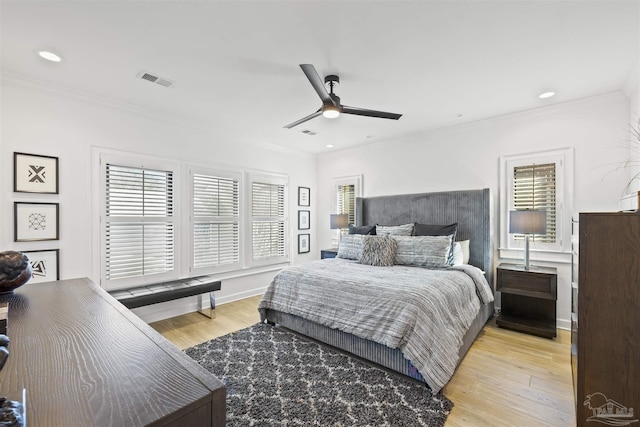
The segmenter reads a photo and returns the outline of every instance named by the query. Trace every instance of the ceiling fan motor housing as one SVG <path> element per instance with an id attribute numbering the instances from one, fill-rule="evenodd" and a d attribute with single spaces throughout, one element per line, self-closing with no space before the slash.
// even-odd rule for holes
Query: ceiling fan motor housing
<path id="1" fill-rule="evenodd" d="M 339 76 L 335 75 L 327 75 L 324 80 L 325 84 L 328 83 L 332 84 L 333 83 L 340 83 Z"/>

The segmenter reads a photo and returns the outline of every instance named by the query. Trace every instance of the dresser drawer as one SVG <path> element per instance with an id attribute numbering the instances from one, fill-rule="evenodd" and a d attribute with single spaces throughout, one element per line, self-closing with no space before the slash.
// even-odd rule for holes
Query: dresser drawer
<path id="1" fill-rule="evenodd" d="M 538 273 L 533 270 L 522 272 L 498 268 L 497 274 L 496 290 L 504 293 L 556 300 L 557 294 L 557 276 L 554 274 Z"/>

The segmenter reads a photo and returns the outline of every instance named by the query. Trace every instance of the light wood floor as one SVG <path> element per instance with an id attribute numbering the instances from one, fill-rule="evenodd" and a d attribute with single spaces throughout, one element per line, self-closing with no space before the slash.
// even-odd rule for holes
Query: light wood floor
<path id="1" fill-rule="evenodd" d="M 443 392 L 455 405 L 446 422 L 446 427 L 492 426 L 525 427 L 551 426 L 560 427 L 576 425 L 570 362 L 570 336 L 568 331 L 559 330 L 559 336 L 554 341 L 498 328 L 492 320 L 484 329 L 474 343 Z M 155 329 L 178 347 L 183 349 L 249 326 L 260 320 L 256 307 L 260 297 L 254 297 L 218 306 L 215 319 L 209 319 L 198 313 L 192 313 L 150 324 Z"/>

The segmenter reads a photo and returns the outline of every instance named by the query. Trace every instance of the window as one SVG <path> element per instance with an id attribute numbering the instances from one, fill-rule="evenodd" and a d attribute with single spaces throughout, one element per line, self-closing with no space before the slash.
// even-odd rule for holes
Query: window
<path id="1" fill-rule="evenodd" d="M 546 235 L 535 235 L 531 236 L 531 241 L 536 242 L 555 243 L 557 238 L 556 228 L 557 209 L 556 186 L 556 163 L 533 164 L 520 166 L 515 166 L 513 172 L 513 210 L 524 210 L 529 209 L 546 211 Z M 524 235 L 514 235 L 515 240 L 524 240 Z"/>
<path id="2" fill-rule="evenodd" d="M 287 175 L 237 170 L 210 169 L 206 165 L 190 164 L 172 160 L 105 149 L 94 149 L 93 156 L 99 166 L 94 173 L 95 184 L 101 189 L 92 197 L 95 211 L 94 240 L 93 274 L 100 279 L 100 285 L 108 291 L 174 280 L 185 277 L 224 273 L 224 277 L 237 277 L 278 268 L 289 261 L 289 231 L 288 180 Z"/>
<path id="3" fill-rule="evenodd" d="M 251 182 L 251 261 L 255 264 L 261 264 L 286 261 L 288 256 L 287 239 L 287 226 L 286 205 L 287 185 L 286 180 L 273 177 L 253 176 Z"/>
<path id="4" fill-rule="evenodd" d="M 500 168 L 501 183 L 500 202 L 500 257 L 518 259 L 522 257 L 521 251 L 524 247 L 524 235 L 509 234 L 509 211 L 513 210 L 534 209 L 547 211 L 547 231 L 545 235 L 531 235 L 532 250 L 537 251 L 539 260 L 564 262 L 566 257 L 560 254 L 569 253 L 570 229 L 569 225 L 564 223 L 570 220 L 573 203 L 573 148 L 561 149 L 529 154 L 507 156 L 501 157 Z"/>
<path id="5" fill-rule="evenodd" d="M 336 194 L 337 192 L 337 207 L 336 214 L 348 214 L 348 224 L 355 224 L 355 184 L 338 184 Z"/>
<path id="6" fill-rule="evenodd" d="M 106 202 L 104 213 L 104 263 L 103 276 L 106 281 L 140 278 L 174 271 L 175 237 L 174 212 L 174 184 L 172 171 L 148 169 L 143 167 L 134 167 L 105 163 Z"/>
<path id="7" fill-rule="evenodd" d="M 208 172 L 198 173 L 192 171 L 192 269 L 200 274 L 217 271 L 226 271 L 240 268 L 240 174 Z"/>
<path id="8" fill-rule="evenodd" d="M 361 187 L 362 177 L 359 175 L 350 176 L 337 178 L 334 179 L 335 202 L 336 204 L 332 212 L 339 214 L 348 214 L 348 224 L 355 224 L 356 220 L 356 206 L 355 202 L 356 198 L 361 196 Z M 337 247 L 340 239 L 339 232 L 345 233 L 349 231 L 345 230 L 336 230 L 335 234 L 332 237 L 332 245 Z"/>

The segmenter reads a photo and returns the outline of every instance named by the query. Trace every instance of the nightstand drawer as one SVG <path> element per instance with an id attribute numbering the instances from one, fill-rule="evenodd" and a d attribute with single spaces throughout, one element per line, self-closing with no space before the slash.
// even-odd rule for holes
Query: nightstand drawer
<path id="1" fill-rule="evenodd" d="M 496 290 L 505 293 L 555 300 L 557 296 L 557 276 L 554 274 L 538 273 L 532 270 L 524 272 L 497 268 L 497 275 Z"/>

